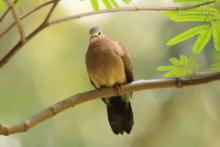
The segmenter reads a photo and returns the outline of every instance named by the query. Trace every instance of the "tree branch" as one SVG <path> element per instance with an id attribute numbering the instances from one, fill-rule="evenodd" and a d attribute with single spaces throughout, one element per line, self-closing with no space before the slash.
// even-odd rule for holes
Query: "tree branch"
<path id="1" fill-rule="evenodd" d="M 35 12 L 48 5 L 54 2 L 54 0 L 52 0 L 47 2 L 46 2 L 36 7 L 25 14 L 20 17 L 20 20 L 22 20 Z M 8 26 L 5 30 L 0 33 L 0 38 L 10 31 L 16 24 L 16 22 L 14 22 Z"/>
<path id="2" fill-rule="evenodd" d="M 53 4 L 46 17 L 43 23 L 48 23 L 49 20 L 57 5 L 60 0 L 53 0 Z"/>
<path id="3" fill-rule="evenodd" d="M 0 68 L 6 64 L 19 50 L 24 44 L 24 42 L 23 44 L 20 40 L 4 57 L 0 60 Z M 43 24 L 39 26 L 32 32 L 27 36 L 26 37 L 26 41 L 25 43 L 32 39 L 32 38 L 46 27 L 47 27 L 46 23 L 41 23 Z"/>
<path id="4" fill-rule="evenodd" d="M 25 36 L 24 30 L 21 23 L 19 16 L 14 6 L 15 3 L 13 3 L 9 0 L 6 0 L 6 4 L 7 3 L 9 8 L 11 8 L 11 11 L 17 25 L 18 31 L 20 36 L 20 40 L 23 44 L 24 43 L 26 39 Z"/>
<path id="5" fill-rule="evenodd" d="M 11 7 L 8 7 L 6 11 L 1 15 L 0 19 L 0 23 L 1 23 L 3 19 L 7 16 L 8 13 L 11 9 Z M 18 0 L 14 0 L 13 4 L 16 4 Z"/>
<path id="6" fill-rule="evenodd" d="M 19 49 L 37 34 L 39 33 L 47 27 L 53 25 L 63 22 L 74 20 L 81 18 L 95 15 L 100 14 L 112 13 L 119 12 L 127 12 L 146 11 L 173 11 L 182 10 L 186 10 L 203 6 L 215 3 L 215 1 L 209 1 L 211 2 L 207 2 L 190 6 L 180 7 L 170 7 L 152 8 L 142 8 L 134 7 L 126 8 L 110 9 L 106 9 L 98 11 L 93 11 L 76 15 L 71 16 L 64 18 L 59 19 L 51 21 L 47 23 L 43 23 L 38 27 L 31 33 L 26 37 L 26 41 L 23 45 L 20 40 L 0 61 L 0 68 L 1 68 L 16 54 Z M 52 11 L 51 14 L 53 11 L 52 9 Z M 51 13 L 49 16 L 50 17 Z M 1 38 L 1 34 L 0 36 Z"/>
<path id="7" fill-rule="evenodd" d="M 93 11 L 76 15 L 71 16 L 55 20 L 52 21 L 48 24 L 51 25 L 52 25 L 68 21 L 83 18 L 81 17 L 86 17 L 101 14 L 111 13 L 122 12 L 129 12 L 146 11 L 174 11 L 183 10 L 187 10 L 191 9 L 196 8 L 207 5 L 214 3 L 216 1 L 209 1 L 211 2 L 207 2 L 195 5 L 182 7 L 169 7 L 153 8 L 145 8 L 133 7 L 123 8 L 109 9 L 105 9 L 98 11 Z"/>
<path id="8" fill-rule="evenodd" d="M 81 93 L 71 96 L 61 101 L 60 101 L 53 105 L 36 114 L 30 118 L 19 123 L 17 123 L 9 125 L 4 124 L 0 124 L 0 134 L 3 135 L 8 135 L 16 133 L 23 132 L 27 131 L 35 126 L 48 119 L 63 111 L 80 104 L 92 100 L 105 97 L 109 97 L 117 95 L 117 92 L 113 89 L 115 88 L 104 88 L 102 89 L 94 90 Z M 188 86 L 203 84 L 210 82 L 217 81 L 215 80 L 220 80 L 220 73 L 212 72 L 201 73 L 195 74 L 191 77 L 187 77 L 179 79 L 176 78 L 164 79 L 140 80 L 132 82 L 132 83 L 124 85 L 121 86 L 121 94 L 122 94 L 133 91 L 133 92 L 143 90 L 153 89 L 170 88 L 172 87 L 181 88 Z"/>

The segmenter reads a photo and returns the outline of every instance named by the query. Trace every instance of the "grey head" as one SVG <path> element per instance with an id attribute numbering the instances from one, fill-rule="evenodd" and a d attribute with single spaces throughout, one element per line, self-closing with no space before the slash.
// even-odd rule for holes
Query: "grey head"
<path id="1" fill-rule="evenodd" d="M 102 35 L 103 35 L 102 30 L 101 28 L 97 27 L 92 27 L 89 31 L 90 36 L 92 37 L 96 37 Z"/>

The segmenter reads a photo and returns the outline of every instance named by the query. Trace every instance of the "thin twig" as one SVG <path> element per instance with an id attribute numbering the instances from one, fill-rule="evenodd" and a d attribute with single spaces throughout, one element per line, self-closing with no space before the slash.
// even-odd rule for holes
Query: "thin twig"
<path id="1" fill-rule="evenodd" d="M 55 0 L 51 1 L 49 1 L 50 3 L 54 2 L 54 4 L 50 10 L 49 13 L 52 13 L 48 15 L 47 15 L 45 19 L 43 21 L 40 26 L 39 26 L 32 32 L 26 37 L 26 41 L 29 41 L 31 39 L 42 30 L 46 27 L 48 26 L 48 20 L 50 17 L 58 2 L 60 1 L 58 0 L 53 1 Z M 20 40 L 13 48 L 0 62 L 0 69 L 2 64 L 3 65 L 7 63 L 16 53 L 23 45 L 23 44 Z M 35 10 L 35 11 L 41 8 L 39 7 L 38 6 Z M 41 5 L 41 7 L 45 6 L 46 5 Z M 30 12 L 29 14 L 31 14 Z"/>
<path id="2" fill-rule="evenodd" d="M 49 107 L 34 115 L 30 118 L 21 122 L 22 123 L 16 123 L 11 125 L 5 124 L 0 124 L 0 134 L 3 135 L 8 135 L 16 133 L 23 132 L 27 131 L 35 126 L 48 119 L 63 111 L 80 104 L 86 102 L 96 99 L 104 97 L 109 97 L 117 95 L 117 92 L 113 89 L 115 88 L 104 88 L 104 89 L 88 91 L 86 92 L 77 94 L 69 97 Z M 196 85 L 203 84 L 210 82 L 217 81 L 215 80 L 220 80 L 220 73 L 199 73 L 197 78 L 196 73 L 192 78 L 188 77 L 180 79 L 175 78 L 165 79 L 142 80 L 132 82 L 132 83 L 124 85 L 121 86 L 121 94 L 122 94 L 133 91 L 133 92 L 143 90 L 155 89 L 168 88 L 174 87 L 179 88 Z"/>
<path id="3" fill-rule="evenodd" d="M 37 34 L 43 30 L 47 27 L 53 25 L 63 22 L 74 20 L 81 18 L 99 14 L 113 13 L 116 12 L 122 12 L 129 11 L 127 12 L 146 11 L 173 11 L 182 10 L 186 10 L 203 6 L 211 4 L 215 2 L 216 1 L 209 1 L 211 2 L 206 2 L 204 3 L 191 6 L 179 7 L 171 7 L 153 8 L 141 8 L 135 7 L 127 8 L 109 9 L 97 11 L 93 12 L 95 11 L 80 14 L 71 16 L 64 18 L 59 19 L 51 21 L 47 23 L 44 23 L 42 24 L 29 35 L 26 38 L 26 42 L 30 40 L 32 38 Z M 24 44 L 21 44 L 20 40 L 0 61 L 0 68 L 2 68 L 15 54 Z"/>
<path id="4" fill-rule="evenodd" d="M 50 25 L 52 25 L 68 21 L 78 19 L 84 17 L 92 16 L 94 15 L 110 13 L 121 12 L 126 12 L 143 11 L 174 11 L 183 10 L 187 10 L 191 9 L 196 8 L 207 5 L 214 3 L 216 1 L 209 1 L 211 2 L 207 2 L 195 5 L 182 7 L 170 7 L 154 8 L 145 8 L 133 7 L 113 9 L 106 9 L 98 11 L 93 11 L 76 15 L 70 16 L 63 18 L 51 21 L 49 24 Z"/>
<path id="5" fill-rule="evenodd" d="M 22 20 L 35 12 L 48 5 L 54 2 L 54 0 L 52 0 L 47 2 L 46 2 L 36 7 L 25 14 L 20 17 L 20 20 Z M 0 33 L 0 38 L 10 31 L 16 24 L 16 22 L 14 22 L 8 26 L 5 30 Z"/>
<path id="6" fill-rule="evenodd" d="M 48 23 L 49 20 L 57 5 L 60 0 L 54 0 L 53 4 L 46 17 L 44 21 L 42 22 L 44 23 Z"/>
<path id="7" fill-rule="evenodd" d="M 21 42 L 24 43 L 26 39 L 25 36 L 24 30 L 21 23 L 19 16 L 14 6 L 14 2 L 13 4 L 10 0 L 6 0 L 6 2 L 11 9 L 11 11 L 17 25 L 18 30 L 20 37 Z"/>
<path id="8" fill-rule="evenodd" d="M 12 50 L 8 52 L 9 53 L 5 55 L 7 56 L 4 56 L 0 62 L 0 68 L 6 64 L 19 50 L 24 44 L 20 41 L 12 48 Z M 48 26 L 44 24 L 37 27 L 37 28 L 26 37 L 26 42 L 27 42 L 31 39 L 37 34 L 41 31 L 46 27 Z"/>
<path id="9" fill-rule="evenodd" d="M 11 7 L 8 7 L 6 11 L 5 9 L 5 12 L 1 15 L 0 19 L 0 23 L 1 23 L 3 19 L 7 16 L 8 13 L 11 9 Z M 16 4 L 18 1 L 19 0 L 14 0 L 13 4 Z"/>

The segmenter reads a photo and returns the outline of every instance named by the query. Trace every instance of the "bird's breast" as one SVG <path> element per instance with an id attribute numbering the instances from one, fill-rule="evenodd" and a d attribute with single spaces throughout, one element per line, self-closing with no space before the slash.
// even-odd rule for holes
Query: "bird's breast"
<path id="1" fill-rule="evenodd" d="M 109 50 L 105 49 L 107 50 L 88 50 L 86 56 L 86 60 L 87 70 L 89 74 L 90 78 L 97 88 L 105 86 L 112 86 L 117 83 L 118 84 L 120 84 L 125 83 L 126 79 L 125 71 L 123 62 L 120 56 L 115 53 L 114 51 Z"/>

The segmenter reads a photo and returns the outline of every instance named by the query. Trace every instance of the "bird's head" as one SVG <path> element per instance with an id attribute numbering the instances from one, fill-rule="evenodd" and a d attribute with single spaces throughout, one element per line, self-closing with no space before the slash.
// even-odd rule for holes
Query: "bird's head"
<path id="1" fill-rule="evenodd" d="M 98 38 L 102 36 L 103 36 L 103 34 L 101 28 L 97 27 L 93 27 L 89 30 L 90 38 L 91 39 L 93 39 Z"/>

